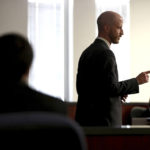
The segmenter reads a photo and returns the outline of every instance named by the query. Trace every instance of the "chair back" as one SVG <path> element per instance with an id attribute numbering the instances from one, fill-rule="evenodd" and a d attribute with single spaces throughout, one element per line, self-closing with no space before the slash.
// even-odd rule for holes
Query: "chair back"
<path id="1" fill-rule="evenodd" d="M 87 150 L 87 146 L 84 133 L 83 132 L 81 127 L 73 120 L 65 116 L 58 114 L 54 114 L 47 112 L 21 112 L 19 113 L 14 113 L 0 114 L 0 143 L 1 147 L 3 145 L 5 149 L 8 148 L 22 149 L 23 148 L 37 148 L 55 150 L 62 150 L 60 149 L 69 150 Z"/>

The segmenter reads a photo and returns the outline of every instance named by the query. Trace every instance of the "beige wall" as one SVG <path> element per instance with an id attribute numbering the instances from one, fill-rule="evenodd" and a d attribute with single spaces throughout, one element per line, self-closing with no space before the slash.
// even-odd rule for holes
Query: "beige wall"
<path id="1" fill-rule="evenodd" d="M 27 35 L 27 0 L 0 0 L 0 34 L 2 34 L 8 32 L 17 32 L 22 34 Z"/>
<path id="2" fill-rule="evenodd" d="M 131 66 L 130 71 L 131 69 L 130 78 L 135 77 L 141 72 L 148 70 L 150 70 L 150 35 L 150 4 L 150 0 L 130 0 L 130 45 L 131 43 L 130 49 L 130 53 L 131 55 L 130 60 Z M 95 14 L 94 0 L 75 0 L 74 19 L 74 98 L 75 102 L 77 99 L 77 95 L 75 87 L 76 78 L 76 74 L 78 61 L 82 51 L 92 42 L 95 37 L 96 33 L 95 34 L 96 29 L 95 18 L 94 12 Z M 129 95 L 128 99 L 132 102 L 141 102 L 139 101 L 147 102 L 150 96 L 150 83 L 146 83 L 148 84 L 141 85 L 140 88 L 140 92 L 139 94 Z"/>
<path id="3" fill-rule="evenodd" d="M 130 32 L 131 38 L 130 36 L 131 42 L 130 40 L 131 48 L 130 50 L 131 54 L 131 76 L 133 77 L 137 76 L 140 72 L 148 70 L 150 70 L 150 0 L 131 0 L 130 11 Z M 147 102 L 150 96 L 150 83 L 145 84 L 140 86 L 140 92 L 141 93 L 130 96 L 130 100 L 134 102 L 135 101 L 143 101 Z"/>

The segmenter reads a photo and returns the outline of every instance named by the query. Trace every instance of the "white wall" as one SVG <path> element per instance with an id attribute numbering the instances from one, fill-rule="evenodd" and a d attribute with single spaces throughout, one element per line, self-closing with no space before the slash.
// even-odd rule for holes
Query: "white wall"
<path id="1" fill-rule="evenodd" d="M 2 34 L 8 32 L 17 32 L 22 34 L 27 35 L 27 0 L 0 0 L 0 34 Z"/>
<path id="2" fill-rule="evenodd" d="M 141 72 L 145 71 L 150 70 L 150 0 L 131 0 L 130 11 L 131 13 L 130 24 L 131 22 L 130 27 L 131 42 L 130 40 L 131 48 L 130 50 L 131 54 L 131 76 L 134 77 L 138 75 Z M 150 96 L 150 83 L 146 83 L 148 84 L 140 85 L 140 92 L 141 93 L 130 96 L 130 99 L 132 102 L 137 101 L 135 102 L 140 101 L 147 102 Z"/>

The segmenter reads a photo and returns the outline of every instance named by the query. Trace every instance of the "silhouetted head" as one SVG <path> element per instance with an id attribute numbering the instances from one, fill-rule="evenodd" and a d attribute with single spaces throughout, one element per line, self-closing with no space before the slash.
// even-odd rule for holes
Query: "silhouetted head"
<path id="1" fill-rule="evenodd" d="M 22 35 L 14 33 L 10 33 L 0 36 L 0 56 L 1 68 L 0 66 L 1 72 L 1 81 L 10 82 L 17 82 L 21 80 L 24 76 L 28 75 L 30 67 L 32 63 L 33 57 L 33 51 L 31 46 L 27 39 Z"/>

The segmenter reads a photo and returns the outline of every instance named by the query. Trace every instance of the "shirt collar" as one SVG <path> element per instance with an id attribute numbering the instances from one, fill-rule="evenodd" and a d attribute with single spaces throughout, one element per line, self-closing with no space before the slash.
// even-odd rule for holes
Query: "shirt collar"
<path id="1" fill-rule="evenodd" d="M 110 43 L 105 39 L 102 37 L 97 37 L 97 39 L 99 39 L 105 42 L 106 43 L 108 47 L 110 47 Z"/>

